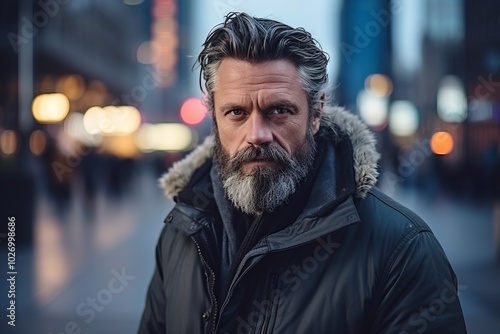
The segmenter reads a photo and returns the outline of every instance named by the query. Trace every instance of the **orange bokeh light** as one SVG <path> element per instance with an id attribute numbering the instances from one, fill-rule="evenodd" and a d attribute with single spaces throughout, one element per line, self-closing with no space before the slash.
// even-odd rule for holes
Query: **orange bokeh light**
<path id="1" fill-rule="evenodd" d="M 444 131 L 441 131 L 434 133 L 431 138 L 430 145 L 433 152 L 437 155 L 446 155 L 452 152 L 452 151 L 454 147 L 454 142 L 453 138 L 450 133 Z"/>
<path id="2" fill-rule="evenodd" d="M 200 123 L 205 117 L 207 113 L 207 109 L 200 98 L 189 98 L 182 104 L 180 112 L 181 119 L 187 124 L 191 125 L 195 125 Z"/>

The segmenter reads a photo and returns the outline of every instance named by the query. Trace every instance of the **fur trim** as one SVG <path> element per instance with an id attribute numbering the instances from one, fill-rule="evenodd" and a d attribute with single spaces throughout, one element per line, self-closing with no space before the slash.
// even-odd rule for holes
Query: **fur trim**
<path id="1" fill-rule="evenodd" d="M 178 194 L 188 183 L 195 170 L 199 168 L 207 159 L 211 158 L 212 152 L 212 148 L 214 144 L 213 137 L 210 136 L 205 139 L 203 143 L 197 147 L 188 155 L 183 159 L 174 163 L 170 169 L 159 180 L 160 187 L 164 190 L 164 194 L 169 198 L 172 198 Z"/>
<path id="2" fill-rule="evenodd" d="M 343 108 L 339 107 L 328 107 L 324 109 L 324 116 L 322 120 L 322 125 L 332 127 L 335 123 L 342 132 L 348 135 L 353 145 L 354 157 L 353 156 L 357 188 L 357 197 L 364 198 L 370 189 L 376 184 L 378 175 L 377 165 L 380 155 L 376 149 L 376 141 L 374 135 L 360 119 Z M 212 156 L 212 148 L 214 144 L 213 136 L 208 136 L 205 141 L 183 159 L 177 162 L 159 179 L 159 183 L 165 194 L 168 198 L 172 198 L 178 194 L 188 183 L 195 170 L 201 166 L 204 162 Z"/>
<path id="3" fill-rule="evenodd" d="M 353 148 L 353 154 L 354 166 L 357 189 L 356 197 L 364 198 L 370 189 L 376 184 L 378 175 L 377 166 L 377 162 L 381 158 L 376 148 L 376 140 L 374 134 L 369 130 L 367 126 L 359 117 L 340 107 L 334 107 L 332 108 L 327 108 L 324 113 L 323 125 L 330 126 L 336 124 L 343 133 L 347 134 L 351 141 Z"/>

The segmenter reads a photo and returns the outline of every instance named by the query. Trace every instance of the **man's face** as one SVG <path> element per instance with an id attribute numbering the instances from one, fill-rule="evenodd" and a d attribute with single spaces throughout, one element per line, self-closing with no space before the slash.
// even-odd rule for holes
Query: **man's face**
<path id="1" fill-rule="evenodd" d="M 311 165 L 315 147 L 313 135 L 319 129 L 319 119 L 310 119 L 307 96 L 300 84 L 298 71 L 293 63 L 287 60 L 277 60 L 258 63 L 252 63 L 231 58 L 225 58 L 220 64 L 214 89 L 214 116 L 216 131 L 215 157 L 226 192 L 234 204 L 243 211 L 250 214 L 272 211 L 284 202 L 296 190 L 299 183 L 307 174 Z"/>

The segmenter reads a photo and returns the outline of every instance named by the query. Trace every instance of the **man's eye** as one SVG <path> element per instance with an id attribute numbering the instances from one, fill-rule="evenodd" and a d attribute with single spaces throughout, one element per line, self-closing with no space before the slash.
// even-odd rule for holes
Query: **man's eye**
<path id="1" fill-rule="evenodd" d="M 285 114 L 290 113 L 290 110 L 289 110 L 285 108 L 275 108 L 271 110 L 270 114 L 273 115 L 281 115 Z"/>
<path id="2" fill-rule="evenodd" d="M 226 115 L 240 116 L 243 115 L 243 111 L 240 109 L 234 109 L 236 110 L 232 110 L 226 113 Z"/>

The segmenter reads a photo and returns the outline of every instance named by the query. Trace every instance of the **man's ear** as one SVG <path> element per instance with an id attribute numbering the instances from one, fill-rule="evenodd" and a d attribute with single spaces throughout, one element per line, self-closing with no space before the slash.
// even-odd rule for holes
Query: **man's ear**
<path id="1" fill-rule="evenodd" d="M 314 117 L 312 124 L 313 135 L 314 133 L 315 135 L 318 131 L 320 127 L 321 120 L 323 113 L 323 109 L 325 98 L 325 93 L 323 93 L 320 98 L 320 102 L 318 104 L 316 114 Z"/>

